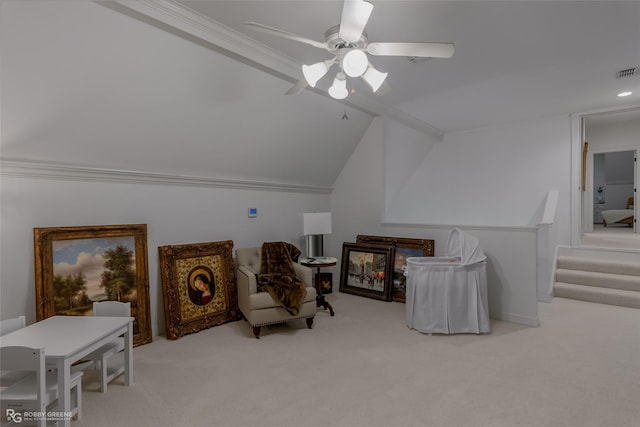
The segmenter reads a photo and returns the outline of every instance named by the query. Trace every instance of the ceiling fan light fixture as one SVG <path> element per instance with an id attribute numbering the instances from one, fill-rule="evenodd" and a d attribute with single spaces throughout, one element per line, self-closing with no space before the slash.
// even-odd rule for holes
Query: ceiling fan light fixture
<path id="1" fill-rule="evenodd" d="M 339 72 L 336 76 L 332 85 L 328 90 L 330 96 L 335 99 L 345 99 L 348 95 L 348 91 L 346 87 L 346 78 L 343 72 Z"/>
<path id="2" fill-rule="evenodd" d="M 319 62 L 312 65 L 303 65 L 302 68 L 303 75 L 309 86 L 314 87 L 317 83 L 328 71 L 328 67 L 326 62 Z"/>
<path id="3" fill-rule="evenodd" d="M 352 49 L 345 55 L 342 61 L 342 67 L 345 74 L 351 77 L 358 77 L 362 76 L 365 72 L 367 68 L 368 64 L 368 59 L 366 55 L 362 50 L 358 49 Z"/>
<path id="4" fill-rule="evenodd" d="M 319 80 L 323 78 L 334 64 L 338 64 L 340 69 L 328 91 L 330 96 L 336 99 L 345 99 L 348 95 L 346 76 L 353 78 L 360 77 L 376 92 L 383 86 L 388 74 L 376 70 L 368 61 L 368 55 L 383 56 L 410 57 L 414 61 L 418 58 L 450 58 L 456 49 L 453 43 L 401 42 L 380 42 L 370 43 L 365 28 L 374 7 L 371 1 L 363 0 L 343 0 L 343 5 L 340 23 L 328 29 L 324 35 L 324 42 L 319 42 L 285 31 L 254 22 L 246 22 L 245 25 L 255 30 L 302 43 L 323 49 L 335 56 L 330 60 L 302 66 L 304 78 L 295 83 L 293 87 L 286 92 L 287 95 L 298 93 L 308 86 L 315 88 Z M 383 92 L 389 91 L 389 86 L 385 85 Z"/>
<path id="5" fill-rule="evenodd" d="M 362 76 L 363 80 L 368 83 L 371 87 L 374 93 L 379 89 L 387 77 L 388 73 L 384 73 L 377 70 L 372 66 L 370 64 L 366 71 Z"/>

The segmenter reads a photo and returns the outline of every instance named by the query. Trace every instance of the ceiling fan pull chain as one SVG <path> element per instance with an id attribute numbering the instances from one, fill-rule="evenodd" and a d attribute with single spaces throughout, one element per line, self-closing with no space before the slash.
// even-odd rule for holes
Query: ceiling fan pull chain
<path id="1" fill-rule="evenodd" d="M 344 104 L 344 113 L 342 117 L 342 120 L 348 120 L 349 118 L 347 114 L 346 104 L 345 106 Z"/>

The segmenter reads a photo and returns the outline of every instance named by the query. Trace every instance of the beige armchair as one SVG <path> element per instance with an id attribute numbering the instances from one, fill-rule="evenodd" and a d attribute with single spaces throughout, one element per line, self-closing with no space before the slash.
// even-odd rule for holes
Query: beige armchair
<path id="1" fill-rule="evenodd" d="M 259 339 L 262 326 L 281 323 L 296 319 L 306 319 L 307 327 L 311 329 L 316 311 L 316 290 L 312 284 L 312 269 L 294 262 L 293 267 L 297 277 L 303 281 L 306 286 L 307 294 L 297 315 L 292 315 L 279 303 L 273 300 L 268 292 L 258 292 L 257 280 L 256 275 L 260 273 L 261 263 L 261 247 L 252 248 L 237 248 L 236 253 L 238 303 L 241 312 L 253 328 L 254 335 Z"/>

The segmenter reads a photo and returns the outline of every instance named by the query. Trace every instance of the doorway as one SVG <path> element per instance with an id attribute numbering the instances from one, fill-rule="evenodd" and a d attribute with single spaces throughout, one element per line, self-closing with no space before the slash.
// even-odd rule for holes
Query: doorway
<path id="1" fill-rule="evenodd" d="M 585 169 L 584 191 L 581 195 L 581 228 L 579 246 L 627 248 L 640 250 L 640 227 L 636 227 L 637 212 L 635 203 L 629 203 L 634 201 L 637 187 L 637 155 L 640 149 L 640 128 L 640 108 L 621 111 L 614 111 L 582 116 L 582 140 L 588 142 L 588 150 L 584 165 Z"/>

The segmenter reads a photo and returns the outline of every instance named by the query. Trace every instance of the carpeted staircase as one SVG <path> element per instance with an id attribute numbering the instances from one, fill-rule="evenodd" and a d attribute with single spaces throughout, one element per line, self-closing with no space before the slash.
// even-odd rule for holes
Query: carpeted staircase
<path id="1" fill-rule="evenodd" d="M 608 260 L 564 255 L 558 255 L 554 287 L 554 296 L 612 305 L 636 308 L 640 308 L 640 263 Z"/>

